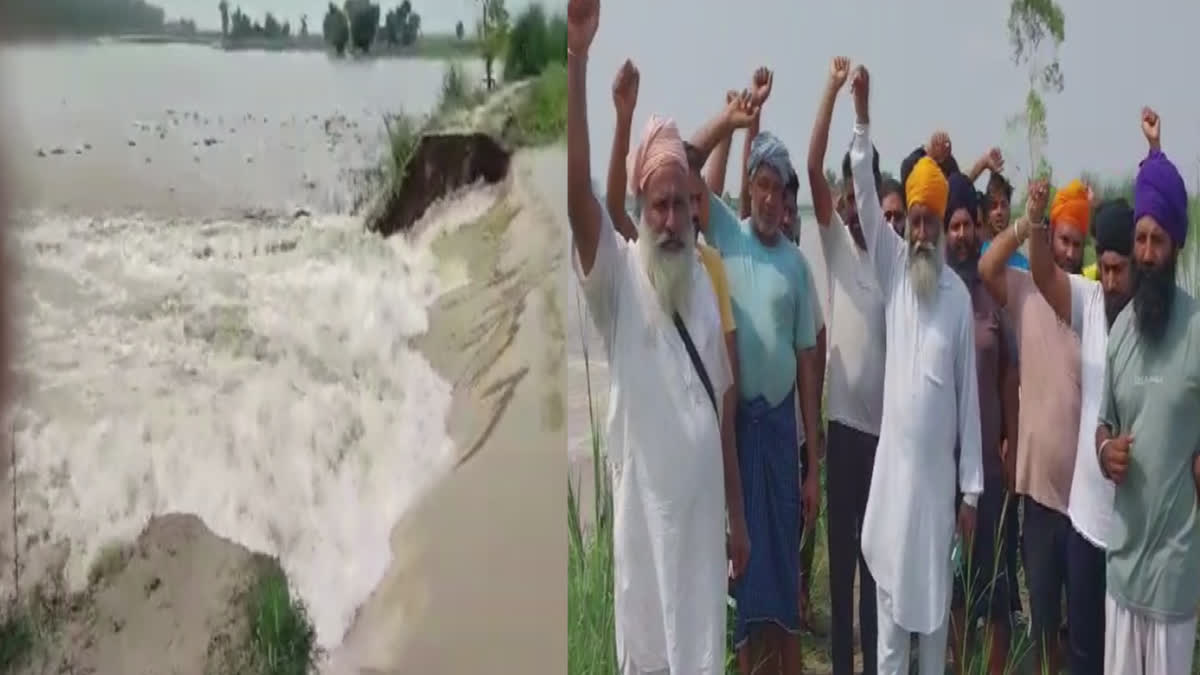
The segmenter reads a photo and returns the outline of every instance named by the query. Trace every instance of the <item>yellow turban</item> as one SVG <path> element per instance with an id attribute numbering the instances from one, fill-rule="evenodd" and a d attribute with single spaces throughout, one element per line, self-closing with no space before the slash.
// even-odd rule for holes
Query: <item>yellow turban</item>
<path id="1" fill-rule="evenodd" d="M 1059 189 L 1056 193 L 1050 211 L 1050 224 L 1055 225 L 1065 225 L 1072 226 L 1086 236 L 1090 223 L 1090 207 L 1087 187 L 1079 180 L 1073 180 L 1067 185 Z"/>
<path id="2" fill-rule="evenodd" d="M 928 157 L 921 157 L 913 167 L 904 185 L 907 205 L 910 209 L 916 203 L 922 204 L 934 211 L 939 218 L 944 218 L 949 194 L 949 184 L 942 171 L 934 161 Z"/>

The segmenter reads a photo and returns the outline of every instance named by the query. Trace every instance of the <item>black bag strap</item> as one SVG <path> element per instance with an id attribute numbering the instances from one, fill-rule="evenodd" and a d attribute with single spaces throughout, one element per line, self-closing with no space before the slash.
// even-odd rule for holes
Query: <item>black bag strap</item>
<path id="1" fill-rule="evenodd" d="M 673 316 L 674 323 L 683 341 L 693 365 L 704 386 L 714 410 L 719 420 L 720 416 L 717 406 L 713 387 L 707 372 L 682 319 L 676 311 Z"/>

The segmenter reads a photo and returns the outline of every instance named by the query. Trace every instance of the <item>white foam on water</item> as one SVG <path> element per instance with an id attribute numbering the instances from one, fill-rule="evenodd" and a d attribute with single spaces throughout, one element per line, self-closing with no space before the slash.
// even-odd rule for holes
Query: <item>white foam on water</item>
<path id="1" fill-rule="evenodd" d="M 428 242 L 438 232 L 479 218 L 496 200 L 496 189 L 484 187 L 433 210 L 419 237 L 379 238 L 348 217 L 232 222 L 159 222 L 140 218 L 70 219 L 43 214 L 26 217 L 18 235 L 26 332 L 16 368 L 24 386 L 14 411 L 23 560 L 50 559 L 55 546 L 69 545 L 65 579 L 73 590 L 86 586 L 89 567 L 107 544 L 135 539 L 153 513 L 197 513 L 214 532 L 256 551 L 278 555 L 293 587 L 308 606 L 323 648 L 339 644 L 356 611 L 382 578 L 391 559 L 390 530 L 410 506 L 452 468 L 456 455 L 444 426 L 451 390 L 409 342 L 427 328 L 427 309 L 445 287 Z"/>

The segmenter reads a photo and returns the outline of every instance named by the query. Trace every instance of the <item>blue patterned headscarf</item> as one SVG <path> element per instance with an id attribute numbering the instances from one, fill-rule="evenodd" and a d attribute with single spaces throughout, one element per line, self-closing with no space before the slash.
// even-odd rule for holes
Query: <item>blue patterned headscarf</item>
<path id="1" fill-rule="evenodd" d="M 749 176 L 753 176 L 759 167 L 765 164 L 773 169 L 778 173 L 780 180 L 786 182 L 793 171 L 792 166 L 787 148 L 779 138 L 770 132 L 762 131 L 756 135 L 752 142 L 748 163 Z"/>

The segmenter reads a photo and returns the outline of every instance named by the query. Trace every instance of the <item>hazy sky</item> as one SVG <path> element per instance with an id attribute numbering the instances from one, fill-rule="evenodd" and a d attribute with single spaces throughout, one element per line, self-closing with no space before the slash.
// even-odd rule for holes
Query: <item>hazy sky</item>
<path id="1" fill-rule="evenodd" d="M 899 160 L 938 127 L 949 131 L 959 163 L 968 164 L 993 144 L 1004 148 L 1014 174 L 1015 164 L 1028 165 L 1028 151 L 1022 139 L 1006 130 L 1006 120 L 1023 106 L 1028 71 L 1013 65 L 1007 31 L 1008 2 L 939 0 L 804 2 L 793 0 L 610 0 L 603 2 L 600 31 L 589 62 L 589 97 L 593 166 L 599 181 L 606 166 L 614 121 L 611 82 L 620 62 L 631 57 L 641 70 L 640 101 L 634 124 L 635 138 L 651 111 L 675 116 L 686 136 L 721 107 L 726 89 L 745 87 L 755 66 L 768 64 L 776 73 L 774 91 L 764 114 L 764 127 L 782 136 L 798 166 L 803 164 L 816 103 L 834 54 L 867 64 L 872 74 L 873 136 L 886 168 L 897 174 Z M 1066 40 L 1060 53 L 1066 91 L 1048 98 L 1049 158 L 1059 179 L 1086 169 L 1114 177 L 1133 172 L 1146 150 L 1138 118 L 1142 105 L 1153 105 L 1163 116 L 1163 145 L 1194 190 L 1200 168 L 1200 90 L 1195 81 L 1196 27 L 1200 25 L 1200 4 L 1173 0 L 1059 0 L 1066 15 Z M 826 165 L 834 165 L 847 146 L 853 118 L 852 102 L 843 94 L 836 108 Z"/>
<path id="2" fill-rule="evenodd" d="M 453 31 L 457 21 L 462 20 L 469 30 L 473 27 L 478 8 L 478 0 L 409 0 L 414 8 L 421 16 L 423 29 L 427 32 L 449 33 Z M 310 29 L 319 25 L 329 1 L 311 0 L 229 0 L 232 7 L 240 6 L 244 12 L 253 16 L 260 16 L 270 11 L 283 20 L 290 20 L 295 26 L 303 14 L 308 14 Z M 217 8 L 219 0 L 149 0 L 164 8 L 170 18 L 193 18 L 201 28 L 220 28 L 220 16 Z M 531 0 L 507 0 L 506 4 L 512 13 L 530 4 Z M 565 7 L 566 0 L 550 0 L 541 4 L 549 9 Z M 393 2 L 380 2 L 383 11 L 400 4 L 400 0 Z"/>

